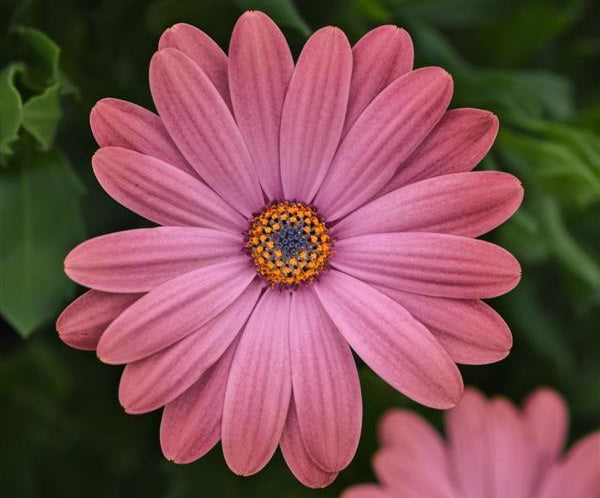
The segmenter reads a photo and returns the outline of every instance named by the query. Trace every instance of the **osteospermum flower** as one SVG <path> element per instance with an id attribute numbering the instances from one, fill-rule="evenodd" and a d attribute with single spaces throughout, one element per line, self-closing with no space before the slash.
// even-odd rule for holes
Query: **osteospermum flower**
<path id="1" fill-rule="evenodd" d="M 511 346 L 511 334 L 502 319 L 480 299 L 504 294 L 519 282 L 519 263 L 502 248 L 473 238 L 501 224 L 517 209 L 522 197 L 522 185 L 512 176 L 499 172 L 469 172 L 487 152 L 497 132 L 497 118 L 477 108 L 448 110 L 453 81 L 445 70 L 430 67 L 412 71 L 412 44 L 406 31 L 387 25 L 371 31 L 352 48 L 339 28 L 325 27 L 310 37 L 295 64 L 282 33 L 265 14 L 247 11 L 234 27 L 228 57 L 204 32 L 182 23 L 164 32 L 150 66 L 150 88 L 159 115 L 119 99 L 102 99 L 91 112 L 91 126 L 100 148 L 91 161 L 98 181 L 115 200 L 142 216 L 163 226 L 115 233 L 86 241 L 69 253 L 64 266 L 71 279 L 92 289 L 68 307 L 56 324 L 63 341 L 75 347 L 95 350 L 104 363 L 126 365 L 119 388 L 120 401 L 128 413 L 144 413 L 164 406 L 160 435 L 164 456 L 180 464 L 198 459 L 220 440 L 227 464 L 235 473 L 247 475 L 260 471 L 279 445 L 292 472 L 308 486 L 325 486 L 353 459 L 361 430 L 361 393 L 351 347 L 380 377 L 408 396 L 430 407 L 449 408 L 461 397 L 463 385 L 456 363 L 489 363 L 505 357 Z"/>
<path id="2" fill-rule="evenodd" d="M 341 498 L 600 498 L 600 430 L 574 444 L 566 454 L 562 454 L 568 430 L 567 409 L 565 402 L 555 391 L 541 387 L 527 398 L 521 411 L 506 399 L 499 397 L 487 401 L 476 389 L 467 389 L 461 402 L 446 414 L 446 441 L 422 418 L 409 411 L 392 409 L 381 420 L 379 432 L 381 447 L 373 459 L 373 468 L 382 485 L 365 484 L 354 487 L 344 492 Z"/>

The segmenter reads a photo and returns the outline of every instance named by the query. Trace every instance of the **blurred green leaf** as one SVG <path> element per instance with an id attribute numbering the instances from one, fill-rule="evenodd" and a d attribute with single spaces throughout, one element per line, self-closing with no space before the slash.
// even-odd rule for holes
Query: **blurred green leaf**
<path id="1" fill-rule="evenodd" d="M 235 0 L 236 4 L 241 8 L 245 10 L 259 10 L 264 12 L 274 19 L 274 21 L 280 25 L 295 29 L 305 36 L 309 36 L 312 31 L 310 27 L 302 17 L 298 11 L 296 6 L 292 0 Z"/>
<path id="2" fill-rule="evenodd" d="M 398 15 L 443 27 L 453 27 L 458 28 L 488 23 L 492 21 L 507 9 L 507 2 L 502 0 L 386 0 L 390 5 L 394 7 Z"/>
<path id="3" fill-rule="evenodd" d="M 26 68 L 23 74 L 23 81 L 29 88 L 39 91 L 43 91 L 47 86 L 51 85 L 59 80 L 59 67 L 60 49 L 54 41 L 41 31 L 31 27 L 23 26 L 19 26 L 14 30 L 20 41 L 21 54 L 26 64 Z"/>
<path id="4" fill-rule="evenodd" d="M 0 73 L 0 159 L 3 154 L 11 154 L 12 150 L 10 147 L 11 142 L 17 139 L 22 117 L 22 101 L 19 93 L 15 86 L 14 81 L 15 74 L 23 70 L 22 64 L 11 64 Z"/>
<path id="5" fill-rule="evenodd" d="M 55 137 L 58 124 L 61 116 L 60 103 L 60 97 L 61 85 L 56 83 L 45 90 L 42 94 L 31 97 L 23 106 L 22 115 L 22 126 L 35 137 L 41 146 L 43 150 L 47 150 L 51 147 Z"/>

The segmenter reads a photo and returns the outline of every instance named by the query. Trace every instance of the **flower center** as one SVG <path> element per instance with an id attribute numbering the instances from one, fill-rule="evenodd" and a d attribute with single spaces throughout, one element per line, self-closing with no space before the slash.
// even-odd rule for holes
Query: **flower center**
<path id="1" fill-rule="evenodd" d="M 282 201 L 267 206 L 251 220 L 245 248 L 246 247 L 259 273 L 274 287 L 279 286 L 291 288 L 312 281 L 327 267 L 327 263 L 332 254 L 333 240 L 328 236 L 326 224 L 314 208 L 298 202 Z"/>

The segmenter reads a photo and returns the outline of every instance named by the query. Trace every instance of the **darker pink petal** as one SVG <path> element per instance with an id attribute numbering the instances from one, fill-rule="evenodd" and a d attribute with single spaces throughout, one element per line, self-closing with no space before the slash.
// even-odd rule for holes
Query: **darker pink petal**
<path id="1" fill-rule="evenodd" d="M 352 69 L 352 53 L 347 38 L 341 30 L 333 27 L 326 27 L 315 32 L 307 42 L 303 49 L 296 66 L 286 95 L 281 122 L 280 148 L 281 152 L 281 174 L 285 198 L 311 203 L 329 167 L 338 146 L 346 114 Z"/>
<path id="2" fill-rule="evenodd" d="M 393 490 L 385 489 L 380 486 L 369 484 L 364 484 L 360 485 L 357 485 L 350 488 L 343 492 L 340 498 L 397 498 Z"/>

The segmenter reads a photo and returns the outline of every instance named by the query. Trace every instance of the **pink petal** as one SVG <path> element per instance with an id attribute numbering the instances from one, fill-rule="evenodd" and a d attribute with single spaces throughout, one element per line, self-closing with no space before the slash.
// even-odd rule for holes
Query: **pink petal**
<path id="1" fill-rule="evenodd" d="M 162 417 L 160 428 L 160 440 L 162 451 L 166 458 L 180 464 L 189 463 L 203 456 L 219 441 L 221 434 L 221 420 L 226 387 L 230 368 L 238 341 L 234 341 L 220 359 L 211 367 L 185 392 L 165 406 Z"/>
<path id="2" fill-rule="evenodd" d="M 315 199 L 315 203 L 327 220 L 331 222 L 351 212 L 371 198 L 389 182 L 399 164 L 407 158 L 429 133 L 442 116 L 448 105 L 452 94 L 452 81 L 448 73 L 439 68 L 429 67 L 410 72 L 392 83 L 373 100 L 356 121 L 343 140 Z"/>
<path id="3" fill-rule="evenodd" d="M 351 461 L 357 449 L 361 431 L 362 413 L 361 390 L 356 366 L 349 346 L 333 324 L 314 293 L 309 289 L 301 289 L 293 293 L 290 315 L 290 348 L 293 390 L 298 419 L 305 447 L 314 462 L 322 469 L 328 472 L 336 472 L 346 467 Z"/>
<path id="4" fill-rule="evenodd" d="M 427 296 L 376 286 L 381 291 L 396 301 L 410 312 L 413 317 L 424 324 L 449 354 L 455 362 L 465 364 L 486 364 L 498 361 L 506 357 L 512 346 L 512 336 L 510 330 L 504 320 L 489 306 L 480 300 L 472 300 L 450 299 Z"/>
<path id="5" fill-rule="evenodd" d="M 227 105 L 231 106 L 228 85 L 228 63 L 226 54 L 223 51 L 212 39 L 202 31 L 191 25 L 184 23 L 178 23 L 165 31 L 162 35 L 159 41 L 159 50 L 170 48 L 176 49 L 182 52 L 192 59 L 204 72 L 220 94 Z"/>
<path id="6" fill-rule="evenodd" d="M 90 125 L 97 143 L 101 147 L 117 146 L 157 158 L 178 168 L 187 173 L 196 177 L 195 171 L 180 153 L 164 127 L 159 116 L 144 108 L 129 102 L 112 98 L 106 98 L 97 102 L 90 114 Z"/>
<path id="7" fill-rule="evenodd" d="M 443 234 L 405 232 L 399 233 L 372 234 L 345 239 L 336 243 L 332 266 L 357 278 L 379 285 L 415 293 L 435 296 L 468 299 L 487 298 L 499 296 L 513 289 L 520 279 L 520 267 L 516 259 L 504 249 L 488 242 L 469 238 Z"/>
<path id="8" fill-rule="evenodd" d="M 361 113 L 376 96 L 397 78 L 412 70 L 414 57 L 412 40 L 406 30 L 390 25 L 384 25 L 371 30 L 356 43 L 353 48 L 353 66 L 350 95 L 347 114 L 344 129 L 344 134 L 348 131 Z"/>
<path id="9" fill-rule="evenodd" d="M 270 460 L 278 445 L 287 416 L 291 392 L 291 379 L 288 330 L 289 321 L 290 295 L 287 291 L 281 292 L 266 290 L 251 316 L 242 334 L 229 377 L 223 413 L 222 442 L 225 460 L 232 471 L 240 475 L 252 475 L 261 470 Z"/>
<path id="10" fill-rule="evenodd" d="M 462 393 L 463 386 L 461 376 L 452 360 L 424 326 L 412 318 L 409 313 L 391 299 L 359 280 L 334 270 L 329 270 L 314 288 L 325 309 L 338 329 L 356 352 L 380 377 L 402 393 L 422 404 L 436 408 L 447 408 L 455 405 Z"/>
<path id="11" fill-rule="evenodd" d="M 95 350 L 101 335 L 109 324 L 128 307 L 141 297 L 141 294 L 120 294 L 106 293 L 90 289 L 71 303 L 59 316 L 56 323 L 56 328 L 62 341 L 73 348 L 85 350 Z"/>
<path id="12" fill-rule="evenodd" d="M 499 125 L 497 117 L 492 113 L 480 109 L 462 108 L 447 111 L 441 120 L 429 135 L 405 162 L 401 164 L 389 184 L 382 190 L 381 194 L 390 192 L 408 184 L 436 176 L 469 171 L 480 162 L 490 149 L 496 137 Z"/>
<path id="13" fill-rule="evenodd" d="M 209 229 L 190 227 L 155 227 L 157 228 L 137 229 L 104 235 L 85 241 L 73 249 L 65 258 L 65 271 L 71 279 L 81 284 L 98 290 L 127 293 L 148 291 L 184 273 L 231 259 L 239 257 L 243 243 L 241 235 L 235 235 Z"/>
<path id="14" fill-rule="evenodd" d="M 392 491 L 373 484 L 360 484 L 347 489 L 343 492 L 340 498 L 397 498 L 396 494 Z"/>
<path id="15" fill-rule="evenodd" d="M 286 423 L 281 437 L 280 446 L 283 456 L 288 466 L 296 478 L 304 485 L 313 488 L 324 488 L 334 481 L 338 474 L 337 472 L 331 473 L 326 472 L 316 465 L 307 452 L 302 439 L 296 411 L 293 400 L 292 399 L 288 413 Z"/>
<path id="16" fill-rule="evenodd" d="M 123 371 L 119 388 L 119 399 L 126 412 L 134 414 L 149 412 L 167 404 L 186 390 L 212 365 L 222 356 L 244 325 L 260 295 L 262 283 L 255 279 L 232 304 L 196 331 L 169 347 L 150 356 L 128 364 Z"/>
<path id="17" fill-rule="evenodd" d="M 244 215 L 249 216 L 263 207 L 263 197 L 251 159 L 238 127 L 225 103 L 201 68 L 182 52 L 168 47 L 154 54 L 150 66 L 150 84 L 154 101 L 165 126 L 178 147 L 203 180 L 227 201 Z"/>
<path id="18" fill-rule="evenodd" d="M 523 188 L 518 179 L 510 174 L 496 171 L 486 171 L 446 175 L 415 183 L 389 193 L 363 206 L 340 221 L 332 230 L 332 236 L 339 239 L 372 233 L 403 232 L 432 232 L 477 237 L 500 225 L 510 217 L 520 205 L 523 198 Z"/>
<path id="19" fill-rule="evenodd" d="M 197 179 L 158 159 L 129 150 L 117 147 L 103 147 L 95 153 L 92 159 L 94 171 L 99 182 L 109 195 L 123 205 L 140 215 L 159 224 L 175 226 L 197 226 L 239 233 L 248 228 L 247 222 L 241 214 L 230 206 L 212 190 Z"/>
<path id="20" fill-rule="evenodd" d="M 174 279 L 151 291 L 131 306 L 112 323 L 103 335 L 98 346 L 98 355 L 102 362 L 113 364 L 124 364 L 144 358 L 167 347 L 200 328 L 231 304 L 248 286 L 255 277 L 255 273 L 249 264 L 246 255 L 236 259 L 192 271 Z"/>
<path id="21" fill-rule="evenodd" d="M 348 40 L 342 31 L 333 27 L 326 27 L 315 32 L 307 42 L 302 51 L 291 79 L 284 104 L 281 122 L 280 148 L 281 154 L 281 175 L 285 198 L 298 200 L 310 203 L 317 191 L 331 163 L 339 142 L 345 118 L 350 87 L 352 67 L 352 53 Z"/>
<path id="22" fill-rule="evenodd" d="M 247 11 L 238 20 L 232 34 L 229 51 L 229 83 L 236 120 L 251 155 L 263 189 L 270 199 L 282 199 L 282 190 L 279 161 L 279 136 L 282 108 L 286 92 L 294 67 L 294 62 L 285 38 L 277 26 L 268 16 L 258 11 Z"/>

